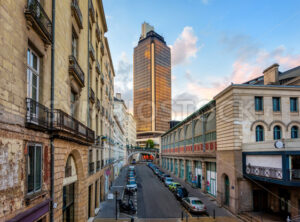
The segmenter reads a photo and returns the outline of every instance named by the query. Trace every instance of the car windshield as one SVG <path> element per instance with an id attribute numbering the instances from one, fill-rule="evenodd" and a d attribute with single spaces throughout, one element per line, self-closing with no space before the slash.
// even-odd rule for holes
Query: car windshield
<path id="1" fill-rule="evenodd" d="M 127 184 L 133 185 L 131 184 L 136 184 L 136 182 L 134 181 L 129 181 L 130 182 Z"/>
<path id="2" fill-rule="evenodd" d="M 202 205 L 203 203 L 199 200 L 192 200 L 192 204 L 197 205 Z"/>
<path id="3" fill-rule="evenodd" d="M 173 179 L 171 178 L 166 178 L 166 181 L 169 182 L 173 181 Z"/>

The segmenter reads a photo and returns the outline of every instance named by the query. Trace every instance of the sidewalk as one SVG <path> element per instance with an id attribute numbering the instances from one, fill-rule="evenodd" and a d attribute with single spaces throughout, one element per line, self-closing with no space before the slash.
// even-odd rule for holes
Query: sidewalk
<path id="1" fill-rule="evenodd" d="M 115 194 L 114 197 L 114 198 L 110 200 L 107 199 L 107 195 L 106 198 L 106 200 L 100 203 L 100 209 L 98 213 L 95 217 L 96 218 L 115 218 L 115 204 L 116 202 L 115 198 Z M 124 186 L 126 179 L 126 174 L 127 170 L 124 166 L 121 170 L 119 175 L 113 183 L 108 193 L 114 194 L 115 193 L 113 192 L 118 191 L 118 199 L 123 199 L 124 193 Z M 118 216 L 119 218 L 119 213 Z"/>
<path id="2" fill-rule="evenodd" d="M 213 216 L 215 210 L 215 217 L 231 217 L 235 218 L 237 217 L 224 208 L 218 206 L 216 200 L 208 194 L 203 193 L 199 188 L 193 188 L 190 184 L 186 182 L 182 179 L 177 177 L 173 174 L 163 169 L 159 166 L 160 170 L 171 175 L 174 180 L 174 181 L 178 182 L 184 186 L 188 191 L 189 192 L 189 196 L 192 196 L 197 197 L 206 205 L 209 216 Z"/>

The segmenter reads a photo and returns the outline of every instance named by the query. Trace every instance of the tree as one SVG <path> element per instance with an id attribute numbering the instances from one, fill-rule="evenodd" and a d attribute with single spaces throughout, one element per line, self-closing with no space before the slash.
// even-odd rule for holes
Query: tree
<path id="1" fill-rule="evenodd" d="M 146 148 L 152 148 L 150 149 L 154 148 L 154 141 L 150 139 L 148 139 L 146 143 Z"/>

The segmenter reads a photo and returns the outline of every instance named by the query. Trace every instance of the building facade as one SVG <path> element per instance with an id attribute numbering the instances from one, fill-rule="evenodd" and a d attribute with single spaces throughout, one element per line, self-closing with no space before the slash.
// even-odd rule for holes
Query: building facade
<path id="1" fill-rule="evenodd" d="M 137 139 L 141 139 L 145 141 L 149 138 L 158 137 L 170 127 L 168 123 L 171 119 L 171 54 L 170 49 L 167 45 L 163 37 L 154 32 L 153 28 L 146 23 L 142 24 L 142 34 L 138 44 L 134 49 L 134 69 L 133 73 L 134 77 L 134 114 L 137 124 Z"/>
<path id="2" fill-rule="evenodd" d="M 187 182 L 203 191 L 215 196 L 217 195 L 217 183 L 216 160 L 216 152 L 217 148 L 216 137 L 216 125 L 215 106 L 215 102 L 211 100 L 211 102 L 202 107 L 172 128 L 161 136 L 161 166 L 175 176 L 186 181 Z"/>
<path id="3" fill-rule="evenodd" d="M 109 48 L 108 41 L 104 36 L 107 28 L 102 1 L 91 0 L 87 1 L 57 1 L 54 8 L 54 1 L 23 0 L 16 2 L 5 1 L 1 3 L 1 41 L 0 59 L 1 87 L 0 107 L 1 114 L 0 141 L 0 220 L 26 221 L 85 221 L 94 216 L 102 200 L 112 179 L 112 165 L 110 161 L 110 147 L 112 143 L 113 125 L 113 88 L 114 71 Z M 55 10 L 55 19 L 51 16 Z"/>
<path id="4" fill-rule="evenodd" d="M 257 211 L 270 212 L 280 215 L 284 220 L 289 216 L 293 218 L 299 214 L 300 207 L 299 188 L 299 159 L 300 155 L 299 124 L 299 103 L 300 89 L 299 85 L 300 73 L 299 67 L 283 72 L 278 72 L 278 65 L 275 64 L 265 70 L 262 76 L 240 85 L 232 85 L 221 92 L 215 97 L 217 110 L 217 141 L 218 145 L 217 158 L 218 186 L 218 202 L 236 213 L 248 211 Z"/>
<path id="5" fill-rule="evenodd" d="M 125 131 L 126 139 L 126 145 L 132 147 L 136 146 L 136 139 L 137 141 L 136 132 L 136 122 L 134 117 L 131 113 L 127 112 L 126 125 L 126 133 Z"/>

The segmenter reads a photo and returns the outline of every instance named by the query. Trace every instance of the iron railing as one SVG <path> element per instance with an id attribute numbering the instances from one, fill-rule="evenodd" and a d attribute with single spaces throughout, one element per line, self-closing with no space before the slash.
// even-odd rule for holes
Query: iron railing
<path id="1" fill-rule="evenodd" d="M 72 0 L 71 7 L 71 8 L 73 11 L 75 15 L 75 18 L 77 22 L 80 29 L 83 29 L 83 24 L 82 22 L 83 18 L 82 20 L 82 15 L 78 2 L 78 0 Z"/>
<path id="2" fill-rule="evenodd" d="M 49 123 L 50 121 L 50 112 L 48 108 L 34 100 L 30 98 L 26 98 L 26 104 L 27 108 L 26 113 L 26 124 L 27 126 L 31 126 L 35 128 L 37 127 L 42 128 L 46 130 L 49 129 L 50 125 Z"/>
<path id="3" fill-rule="evenodd" d="M 100 49 L 102 50 L 100 50 L 103 56 L 104 54 L 104 45 L 102 41 L 100 41 Z"/>
<path id="4" fill-rule="evenodd" d="M 102 72 L 100 75 L 100 78 L 103 85 L 104 83 L 104 76 Z"/>
<path id="5" fill-rule="evenodd" d="M 44 10 L 42 6 L 39 2 L 38 0 L 28 0 L 27 8 L 25 10 L 25 15 L 27 19 L 33 19 L 33 21 L 39 28 L 41 32 L 39 33 L 42 34 L 51 44 L 52 40 L 52 23 L 46 12 Z"/>
<path id="6" fill-rule="evenodd" d="M 77 120 L 73 117 L 70 116 L 66 113 L 61 110 L 56 109 L 55 111 L 54 109 L 54 120 L 53 124 L 54 130 L 60 130 L 65 131 L 69 133 L 76 135 L 74 136 L 79 136 L 91 142 L 94 142 L 94 131 L 87 127 L 83 124 Z"/>
<path id="7" fill-rule="evenodd" d="M 277 179 L 282 179 L 283 177 L 282 170 L 281 168 L 277 168 L 267 167 L 257 166 L 247 165 L 246 168 L 246 174 L 250 174 L 251 175 L 263 177 Z"/>
<path id="8" fill-rule="evenodd" d="M 93 174 L 94 172 L 94 164 L 95 166 L 94 162 L 90 162 L 89 165 L 89 174 Z"/>
<path id="9" fill-rule="evenodd" d="M 89 98 L 93 104 L 95 101 L 95 94 L 92 88 L 90 88 L 90 91 Z"/>
<path id="10" fill-rule="evenodd" d="M 84 77 L 85 76 L 83 71 L 79 65 L 76 58 L 74 58 L 76 57 L 72 55 L 70 56 L 69 57 L 69 72 L 74 75 L 75 78 L 77 79 L 81 86 L 84 86 L 85 82 Z"/>
<path id="11" fill-rule="evenodd" d="M 92 1 L 93 0 L 89 0 L 89 13 L 91 17 L 92 22 L 94 23 L 95 21 L 95 12 L 94 7 Z"/>
<path id="12" fill-rule="evenodd" d="M 96 61 L 96 70 L 99 75 L 101 74 L 101 69 L 100 65 L 98 61 Z"/>

